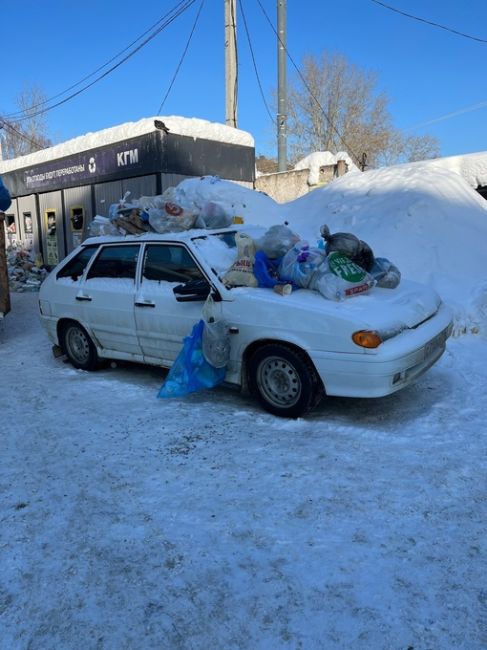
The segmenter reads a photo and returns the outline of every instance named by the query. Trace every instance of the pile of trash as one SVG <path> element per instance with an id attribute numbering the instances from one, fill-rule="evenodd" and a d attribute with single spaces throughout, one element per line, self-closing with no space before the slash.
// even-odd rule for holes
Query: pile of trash
<path id="1" fill-rule="evenodd" d="M 34 258 L 32 253 L 14 245 L 7 247 L 7 266 L 10 290 L 17 292 L 39 291 L 41 284 L 48 274 L 47 268 L 45 269 L 40 256 Z"/>
<path id="2" fill-rule="evenodd" d="M 260 239 L 253 240 L 249 235 L 243 232 L 236 232 L 237 259 L 223 276 L 223 281 L 227 286 L 268 287 L 282 295 L 287 295 L 295 289 L 302 288 L 316 291 L 329 300 L 339 301 L 368 291 L 375 286 L 383 288 L 395 288 L 399 284 L 401 276 L 399 269 L 386 258 L 375 257 L 369 245 L 350 233 L 331 233 L 325 224 L 320 228 L 321 238 L 314 247 L 285 225 L 275 225 L 268 229 Z"/>
<path id="3" fill-rule="evenodd" d="M 242 223 L 242 219 L 234 213 L 234 206 L 224 201 L 215 201 L 209 200 L 199 204 L 187 196 L 183 188 L 179 187 L 169 187 L 162 195 L 150 196 L 144 196 L 134 200 L 129 200 L 131 193 L 127 191 L 121 201 L 110 206 L 108 217 L 96 215 L 90 225 L 89 236 L 120 235 L 138 235 L 147 232 L 155 232 L 163 234 L 170 232 L 179 232 L 193 228 L 208 229 L 227 227 L 234 223 Z"/>
<path id="4" fill-rule="evenodd" d="M 328 226 L 324 225 L 320 229 L 321 238 L 315 246 L 311 246 L 285 225 L 276 225 L 269 228 L 261 239 L 254 241 L 250 235 L 242 231 L 236 232 L 237 258 L 223 276 L 223 282 L 228 286 L 268 287 L 282 295 L 288 295 L 293 289 L 304 288 L 316 291 L 326 298 L 339 301 L 349 297 L 369 291 L 372 287 L 394 288 L 400 283 L 400 272 L 388 259 L 375 257 L 369 245 L 350 233 L 330 233 Z M 97 214 L 90 225 L 90 236 L 119 235 L 141 235 L 147 232 L 167 233 L 184 231 L 195 228 L 202 229 L 224 228 L 237 223 L 243 223 L 243 219 L 234 213 L 234 205 L 224 201 L 207 200 L 197 203 L 194 197 L 188 196 L 181 185 L 169 188 L 161 195 L 140 197 L 129 201 L 130 191 L 122 199 L 110 206 L 108 218 Z M 212 182 L 220 180 L 216 176 Z"/>

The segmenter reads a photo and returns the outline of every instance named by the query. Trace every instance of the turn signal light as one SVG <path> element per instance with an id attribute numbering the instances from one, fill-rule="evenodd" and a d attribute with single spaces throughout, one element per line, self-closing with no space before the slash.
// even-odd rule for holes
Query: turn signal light
<path id="1" fill-rule="evenodd" d="M 356 331 L 352 336 L 353 341 L 358 345 L 365 348 L 376 348 L 383 342 L 378 332 L 374 331 L 365 330 Z"/>

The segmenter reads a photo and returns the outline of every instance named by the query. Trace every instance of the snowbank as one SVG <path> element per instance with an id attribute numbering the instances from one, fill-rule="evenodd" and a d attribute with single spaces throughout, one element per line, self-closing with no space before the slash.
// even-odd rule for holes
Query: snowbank
<path id="1" fill-rule="evenodd" d="M 433 286 L 455 310 L 455 332 L 482 330 L 487 337 L 487 270 L 485 264 L 484 246 L 487 239 L 487 203 L 460 175 L 444 168 L 411 164 L 371 171 L 360 174 L 348 174 L 326 186 L 283 206 L 282 216 L 297 231 L 314 243 L 319 234 L 319 225 L 326 222 L 332 231 L 351 231 L 369 244 L 377 255 L 387 257 L 399 267 L 404 276 Z"/>
<path id="2" fill-rule="evenodd" d="M 422 166 L 427 165 L 447 169 L 455 172 L 465 179 L 468 184 L 474 188 L 487 185 L 487 152 L 479 152 L 481 153 L 468 154 L 461 156 L 454 156 L 435 159 L 417 164 Z"/>
<path id="3" fill-rule="evenodd" d="M 455 312 L 455 334 L 466 332 L 481 332 L 487 339 L 487 273 L 484 250 L 487 239 L 487 203 L 459 174 L 438 166 L 411 164 L 360 173 L 347 174 L 328 185 L 287 204 L 279 204 L 264 194 L 247 189 L 232 182 L 209 178 L 184 180 L 182 184 L 188 197 L 200 205 L 206 200 L 230 202 L 237 213 L 243 216 L 246 224 L 269 226 L 287 221 L 293 229 L 312 244 L 316 243 L 321 225 L 327 223 L 332 232 L 352 232 L 369 244 L 377 256 L 386 257 L 399 267 L 403 276 L 433 286 Z"/>

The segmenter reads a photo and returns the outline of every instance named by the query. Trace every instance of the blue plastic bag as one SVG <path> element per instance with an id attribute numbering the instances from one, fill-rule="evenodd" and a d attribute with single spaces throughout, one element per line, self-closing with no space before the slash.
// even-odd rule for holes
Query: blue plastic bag
<path id="1" fill-rule="evenodd" d="M 207 362 L 203 354 L 202 347 L 203 332 L 205 324 L 203 319 L 194 325 L 190 335 L 184 338 L 183 347 L 170 370 L 167 377 L 158 394 L 158 398 L 180 397 L 201 390 L 211 388 L 223 382 L 226 374 L 226 367 L 216 368 Z"/>
<path id="2" fill-rule="evenodd" d="M 3 183 L 2 179 L 0 177 L 0 212 L 3 212 L 8 209 L 11 203 L 11 198 L 10 194 L 8 190 Z"/>

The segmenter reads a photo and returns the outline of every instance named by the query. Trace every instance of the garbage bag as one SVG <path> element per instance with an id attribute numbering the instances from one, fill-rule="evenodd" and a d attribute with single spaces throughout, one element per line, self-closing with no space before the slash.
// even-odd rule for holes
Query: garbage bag
<path id="1" fill-rule="evenodd" d="M 279 269 L 279 276 L 282 282 L 293 283 L 298 287 L 309 288 L 312 279 L 317 270 L 326 258 L 325 252 L 318 248 L 309 246 L 308 242 L 301 240 L 296 243 L 283 257 Z"/>
<path id="2" fill-rule="evenodd" d="M 256 277 L 259 287 L 273 288 L 277 284 L 280 282 L 279 277 L 279 269 L 281 258 L 271 259 L 266 255 L 264 251 L 261 250 L 256 252 L 253 270 L 254 276 Z"/>
<path id="3" fill-rule="evenodd" d="M 89 233 L 89 237 L 102 236 L 106 236 L 121 235 L 121 234 L 117 227 L 107 218 L 97 214 L 89 225 L 88 229 Z"/>
<path id="4" fill-rule="evenodd" d="M 394 288 L 398 286 L 400 282 L 401 276 L 399 269 L 386 258 L 376 258 L 370 272 L 376 281 L 378 287 L 385 288 Z"/>
<path id="5" fill-rule="evenodd" d="M 199 212 L 198 218 L 203 225 L 202 227 L 210 229 L 227 227 L 231 225 L 233 221 L 233 215 L 224 204 L 214 201 L 207 201 L 203 206 Z"/>
<path id="6" fill-rule="evenodd" d="M 253 267 L 255 259 L 255 245 L 252 238 L 244 232 L 237 232 L 235 236 L 235 240 L 237 248 L 237 259 L 232 265 L 222 278 L 225 285 L 230 286 L 242 286 L 257 287 L 258 283 L 256 278 L 253 273 Z"/>
<path id="7" fill-rule="evenodd" d="M 332 252 L 339 252 L 345 254 L 357 264 L 367 271 L 370 271 L 374 262 L 374 255 L 372 250 L 368 244 L 351 233 L 345 233 L 339 232 L 331 235 L 327 225 L 321 225 L 320 232 L 325 242 L 325 251 L 328 255 Z"/>
<path id="8" fill-rule="evenodd" d="M 224 367 L 218 368 L 211 365 L 205 358 L 202 348 L 203 332 L 206 324 L 202 318 L 194 326 L 190 335 L 184 338 L 183 347 L 170 370 L 158 394 L 159 398 L 181 397 L 197 391 L 214 387 L 224 381 L 226 371 Z"/>
<path id="9" fill-rule="evenodd" d="M 263 251 L 268 258 L 273 259 L 280 258 L 286 254 L 301 238 L 288 227 L 284 225 L 274 225 L 269 228 L 260 239 L 256 240 L 256 246 L 257 250 Z"/>
<path id="10" fill-rule="evenodd" d="M 149 216 L 149 224 L 155 231 L 162 234 L 170 232 L 179 232 L 191 229 L 195 224 L 197 216 L 195 213 L 188 213 L 183 210 L 179 210 L 176 204 L 172 204 L 166 203 L 163 208 L 149 208 L 147 212 Z M 174 214 L 177 210 L 180 214 Z"/>
<path id="11" fill-rule="evenodd" d="M 211 292 L 207 298 L 203 307 L 202 312 L 205 325 L 203 330 L 202 347 L 204 356 L 207 362 L 216 368 L 225 368 L 230 358 L 230 337 L 228 323 L 224 320 L 218 317 L 216 306 Z"/>
<path id="12" fill-rule="evenodd" d="M 326 298 L 331 300 L 340 301 L 353 296 L 367 292 L 375 285 L 375 280 L 370 274 L 342 253 L 332 252 L 327 257 L 315 273 L 308 288 L 318 291 Z"/>

